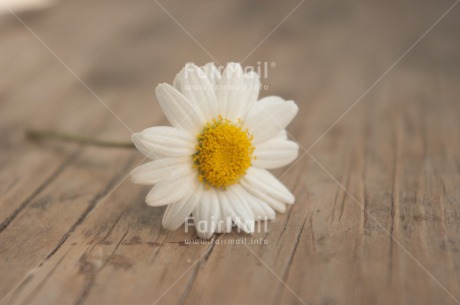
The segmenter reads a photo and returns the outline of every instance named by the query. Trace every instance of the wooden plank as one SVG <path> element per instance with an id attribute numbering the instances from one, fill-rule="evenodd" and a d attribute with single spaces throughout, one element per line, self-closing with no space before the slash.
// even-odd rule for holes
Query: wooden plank
<path id="1" fill-rule="evenodd" d="M 23 65 L 0 58 L 0 67 L 13 71 L 9 77 L 0 74 L 0 94 L 6 101 L 1 104 L 2 151 L 1 160 L 0 218 L 4 224 L 0 237 L 0 291 L 0 304 L 212 304 L 218 302 L 224 304 L 455 304 L 460 297 L 459 220 L 460 144 L 456 141 L 460 108 L 458 97 L 459 66 L 457 30 L 460 19 L 456 8 L 402 61 L 356 107 L 322 138 L 322 134 L 453 3 L 446 1 L 434 2 L 345 3 L 327 1 L 304 4 L 248 58 L 248 65 L 263 60 L 277 63 L 264 82 L 269 86 L 261 95 L 276 94 L 296 100 L 300 106 L 299 115 L 289 129 L 295 139 L 310 151 L 315 160 L 306 155 L 284 176 L 284 169 L 274 171 L 295 194 L 298 202 L 271 224 L 268 233 L 216 235 L 211 243 L 186 245 L 184 241 L 196 238 L 195 232 L 166 232 L 160 227 L 163 208 L 148 208 L 143 202 L 147 189 L 124 180 L 130 169 L 143 158 L 135 151 L 82 148 L 64 143 L 31 144 L 20 138 L 25 124 L 69 129 L 113 139 L 127 139 L 130 132 L 35 40 L 9 23 L 0 33 L 8 43 L 0 45 L 0 50 L 10 55 L 19 54 Z M 169 81 L 185 61 L 207 62 L 209 56 L 157 5 L 148 0 L 133 4 L 101 0 L 91 4 L 67 0 L 47 12 L 47 19 L 23 17 L 111 108 L 134 130 L 166 122 L 152 96 L 155 83 Z M 257 5 L 240 2 L 186 3 L 174 1 L 162 4 L 219 60 L 243 58 L 298 2 L 292 1 Z M 268 244 L 225 244 L 243 238 L 249 242 L 266 238 Z M 205 6 L 210 18 L 200 19 Z M 24 47 L 37 51 L 28 57 Z M 31 83 L 23 91 L 19 90 L 24 82 Z"/>

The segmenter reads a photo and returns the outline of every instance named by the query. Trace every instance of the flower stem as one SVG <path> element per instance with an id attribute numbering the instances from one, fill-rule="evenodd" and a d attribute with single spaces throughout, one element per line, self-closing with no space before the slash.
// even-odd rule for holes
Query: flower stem
<path id="1" fill-rule="evenodd" d="M 122 148 L 135 148 L 134 144 L 130 142 L 121 142 L 105 140 L 101 140 L 61 131 L 51 130 L 40 130 L 30 129 L 26 131 L 26 136 L 30 139 L 34 140 L 51 139 L 82 144 L 86 145 L 90 145 L 103 147 Z"/>

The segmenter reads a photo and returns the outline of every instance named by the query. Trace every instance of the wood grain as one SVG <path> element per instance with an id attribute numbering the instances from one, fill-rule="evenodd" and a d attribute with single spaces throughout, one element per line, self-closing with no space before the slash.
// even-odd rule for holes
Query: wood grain
<path id="1" fill-rule="evenodd" d="M 0 16 L 0 192 L 0 304 L 315 304 L 460 304 L 460 143 L 458 139 L 460 108 L 460 39 L 460 6 L 453 9 L 398 62 L 400 58 L 454 2 L 450 1 L 305 1 L 284 21 L 299 1 L 227 1 L 223 2 L 135 1 L 68 1 L 41 10 Z M 26 141 L 24 131 L 29 127 L 61 129 L 119 141 L 128 139 L 132 131 L 167 123 L 152 94 L 157 83 L 170 82 L 185 62 L 240 61 L 250 54 L 243 64 L 273 63 L 261 95 L 279 95 L 299 103 L 299 115 L 289 128 L 291 135 L 303 148 L 296 165 L 273 171 L 296 195 L 296 203 L 270 224 L 268 233 L 215 235 L 211 243 L 195 244 L 184 243 L 197 237 L 194 232 L 167 232 L 160 228 L 163 208 L 150 208 L 143 203 L 147 188 L 131 184 L 126 174 L 144 159 L 135 151 L 86 147 L 66 143 Z M 267 244 L 253 243 L 266 238 Z M 240 240 L 248 244 L 228 244 Z"/>

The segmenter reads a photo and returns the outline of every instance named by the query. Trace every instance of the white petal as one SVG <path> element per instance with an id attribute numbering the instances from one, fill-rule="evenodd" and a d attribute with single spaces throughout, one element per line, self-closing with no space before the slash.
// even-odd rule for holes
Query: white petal
<path id="1" fill-rule="evenodd" d="M 131 171 L 131 181 L 138 184 L 153 185 L 161 180 L 173 175 L 177 177 L 181 177 L 192 172 L 193 166 L 192 157 L 183 157 L 181 158 L 168 158 L 160 159 L 143 164 L 137 167 Z"/>
<path id="2" fill-rule="evenodd" d="M 267 204 L 273 209 L 283 214 L 286 210 L 286 204 L 281 201 L 274 198 L 268 195 L 261 190 L 256 188 L 251 185 L 246 181 L 242 179 L 241 181 L 241 185 L 250 193 L 255 197 L 259 199 L 263 202 Z"/>
<path id="3" fill-rule="evenodd" d="M 254 167 L 251 167 L 247 170 L 247 174 L 240 180 L 243 180 L 253 187 L 270 196 L 278 200 L 290 204 L 294 204 L 295 198 L 287 188 L 277 179 L 269 172 L 263 169 Z"/>
<path id="4" fill-rule="evenodd" d="M 220 81 L 221 77 L 221 75 L 219 71 L 216 67 L 214 63 L 209 63 L 205 65 L 200 68 L 205 72 L 207 76 L 209 81 L 213 87 L 214 91 L 216 88 L 216 87 Z"/>
<path id="5" fill-rule="evenodd" d="M 275 220 L 276 216 L 276 214 L 273 208 L 268 205 L 268 204 L 264 202 L 259 199 L 255 199 L 258 200 L 257 203 L 264 211 L 264 214 L 262 214 L 263 216 L 259 219 L 262 220 Z M 257 218 L 256 220 L 258 220 Z"/>
<path id="6" fill-rule="evenodd" d="M 278 134 L 268 140 L 275 140 L 273 139 L 282 140 L 286 140 L 288 139 L 287 134 L 287 132 L 284 128 L 283 130 L 278 133 Z"/>
<path id="7" fill-rule="evenodd" d="M 248 127 L 249 131 L 254 137 L 253 143 L 257 144 L 277 135 L 290 123 L 298 111 L 297 105 L 292 101 L 285 101 L 278 97 L 267 97 L 258 101 L 251 109 L 246 118 L 245 122 Z"/>
<path id="8" fill-rule="evenodd" d="M 204 239 L 209 239 L 213 235 L 216 230 L 217 222 L 220 217 L 220 209 L 217 195 L 214 189 L 210 189 L 208 190 L 203 188 L 200 201 L 196 206 L 193 212 L 194 219 L 195 225 L 196 230 L 199 236 Z"/>
<path id="9" fill-rule="evenodd" d="M 196 150 L 196 140 L 193 136 L 186 132 L 177 128 L 162 126 L 145 129 L 143 132 L 133 134 L 131 138 L 137 149 L 147 157 L 151 159 L 155 159 L 167 157 L 175 157 L 192 156 Z"/>
<path id="10" fill-rule="evenodd" d="M 252 71 L 250 72 L 245 74 L 244 78 L 245 84 L 243 95 L 242 99 L 245 100 L 246 104 L 247 104 L 244 113 L 240 114 L 240 119 L 244 120 L 247 114 L 254 104 L 257 102 L 261 86 L 260 79 L 259 75 Z"/>
<path id="11" fill-rule="evenodd" d="M 234 187 L 241 195 L 242 193 L 247 205 L 252 211 L 254 215 L 255 220 L 271 220 L 275 219 L 275 213 L 273 209 L 267 204 L 259 199 L 255 197 L 248 192 L 243 187 L 239 185 L 235 185 Z"/>
<path id="12" fill-rule="evenodd" d="M 236 226 L 245 232 L 249 234 L 254 233 L 254 215 L 249 207 L 246 202 L 245 194 L 239 191 L 240 190 L 234 186 L 228 187 L 225 192 L 230 204 L 232 219 Z"/>
<path id="13" fill-rule="evenodd" d="M 252 162 L 254 166 L 263 168 L 270 169 L 281 167 L 286 165 L 290 163 L 297 158 L 299 146 L 295 142 L 283 140 L 279 140 L 277 137 L 256 145 L 256 147 L 253 155 L 257 158 Z"/>
<path id="14" fill-rule="evenodd" d="M 153 187 L 147 195 L 146 199 L 146 203 L 151 206 L 160 206 L 170 204 L 179 201 L 185 197 L 187 197 L 194 192 L 197 187 L 198 183 L 198 179 L 195 174 L 190 174 L 178 179 L 173 176 L 167 179 L 162 180 L 153 186 Z"/>
<path id="15" fill-rule="evenodd" d="M 188 63 L 176 77 L 173 85 L 180 90 L 180 91 L 192 104 L 200 109 L 203 116 L 202 118 L 201 125 L 217 117 L 217 105 L 216 96 L 213 83 L 208 78 L 207 73 L 200 68 L 193 64 Z"/>
<path id="16" fill-rule="evenodd" d="M 204 116 L 199 107 L 195 105 L 176 89 L 168 84 L 164 83 L 157 86 L 156 93 L 159 103 L 165 115 L 173 126 L 190 132 L 194 135 L 202 129 L 202 123 L 204 120 Z"/>
<path id="17" fill-rule="evenodd" d="M 182 199 L 170 205 L 168 205 L 162 220 L 162 225 L 165 229 L 173 231 L 178 229 L 185 221 L 187 217 L 189 217 L 195 208 L 201 197 L 201 188 L 197 187 L 193 193 L 189 196 Z"/>
<path id="18" fill-rule="evenodd" d="M 260 83 L 258 75 L 255 73 L 244 74 L 241 65 L 236 63 L 229 63 L 223 72 L 222 77 L 217 88 L 218 113 L 224 117 L 236 122 L 238 118 L 243 119 L 251 106 L 256 101 L 260 87 Z"/>
<path id="19" fill-rule="evenodd" d="M 225 196 L 226 192 L 224 191 L 216 191 L 217 196 L 218 196 L 220 207 L 220 222 L 218 223 L 217 230 L 218 233 L 227 233 L 231 232 L 232 228 L 232 210 L 229 202 L 227 197 Z"/>

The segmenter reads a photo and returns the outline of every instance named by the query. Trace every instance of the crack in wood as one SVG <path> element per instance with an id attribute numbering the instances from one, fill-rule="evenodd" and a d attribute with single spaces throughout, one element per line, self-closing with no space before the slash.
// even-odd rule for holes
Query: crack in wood
<path id="1" fill-rule="evenodd" d="M 95 196 L 86 209 L 80 216 L 77 220 L 64 235 L 53 250 L 46 256 L 45 260 L 46 260 L 53 256 L 65 242 L 80 224 L 84 223 L 83 222 L 99 202 L 103 198 L 112 191 L 112 188 L 118 184 L 121 180 L 119 175 L 127 171 L 132 165 L 135 158 L 131 157 L 122 169 L 119 174 L 114 176 L 109 182 L 107 186 L 98 194 Z"/>
<path id="2" fill-rule="evenodd" d="M 33 202 L 34 198 L 38 196 L 46 187 L 58 177 L 73 160 L 75 160 L 82 150 L 82 148 L 79 148 L 68 157 L 49 177 L 43 181 L 43 183 L 15 210 L 7 217 L 4 220 L 0 225 L 0 235 L 10 224 L 27 206 Z"/>

